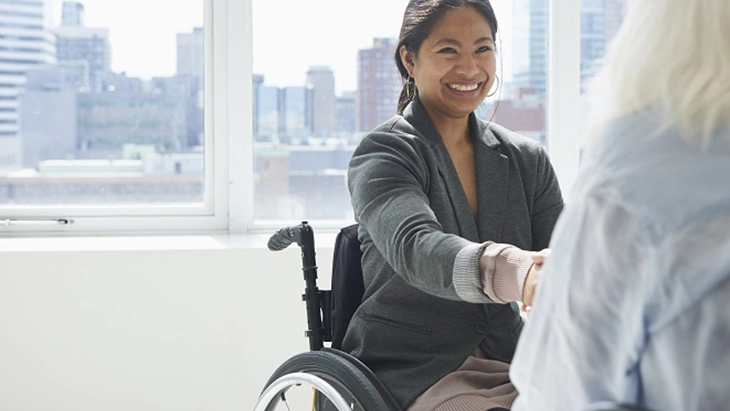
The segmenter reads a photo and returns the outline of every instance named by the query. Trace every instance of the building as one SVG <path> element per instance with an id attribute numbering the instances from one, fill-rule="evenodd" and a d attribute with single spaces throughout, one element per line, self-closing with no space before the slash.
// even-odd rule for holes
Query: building
<path id="1" fill-rule="evenodd" d="M 516 92 L 514 98 L 499 101 L 489 107 L 487 116 L 489 120 L 501 125 L 508 129 L 524 136 L 532 138 L 541 143 L 547 147 L 548 143 L 546 131 L 546 105 L 545 101 L 540 99 L 534 94 L 534 90 L 528 90 L 531 92 L 526 95 L 520 95 Z"/>
<path id="2" fill-rule="evenodd" d="M 177 68 L 176 73 L 179 75 L 190 75 L 203 77 L 204 73 L 204 33 L 203 28 L 198 27 L 193 29 L 191 33 L 178 33 L 176 36 L 176 56 Z"/>
<path id="3" fill-rule="evenodd" d="M 311 96 L 311 89 L 307 87 L 298 86 L 300 87 L 287 87 L 280 89 L 279 96 L 279 113 L 280 117 L 279 142 L 286 144 L 297 144 L 306 143 L 311 134 L 308 118 Z"/>
<path id="4" fill-rule="evenodd" d="M 174 85 L 182 90 L 188 103 L 188 146 L 192 147 L 202 145 L 204 141 L 204 98 L 205 48 L 204 29 L 199 27 L 194 29 L 189 33 L 177 33 L 176 38 L 176 75 L 165 81 Z"/>
<path id="5" fill-rule="evenodd" d="M 530 88 L 535 90 L 538 97 L 545 100 L 547 95 L 548 33 L 548 0 L 513 0 L 513 36 L 512 51 L 513 57 L 512 70 L 514 86 L 520 88 Z"/>
<path id="6" fill-rule="evenodd" d="M 312 95 L 312 102 L 310 110 L 311 116 L 310 124 L 313 136 L 325 138 L 330 137 L 334 134 L 335 130 L 336 96 L 335 98 L 335 79 L 333 71 L 329 67 L 323 66 L 314 66 L 307 71 L 306 82 L 307 87 L 311 89 Z"/>
<path id="7" fill-rule="evenodd" d="M 23 167 L 36 168 L 43 161 L 51 159 L 72 159 L 76 157 L 77 143 L 77 97 L 79 90 L 86 87 L 86 65 L 71 63 L 28 70 L 26 91 L 19 96 L 19 104 L 24 109 L 20 112 L 19 121 L 20 131 L 23 137 L 22 153 Z"/>
<path id="8" fill-rule="evenodd" d="M 64 1 L 62 12 L 62 25 L 54 29 L 56 37 L 56 53 L 58 61 L 72 62 L 76 61 L 85 62 L 88 67 L 89 90 L 93 92 L 102 92 L 104 75 L 110 70 L 110 63 L 111 55 L 108 28 L 92 28 L 83 26 L 83 15 L 84 9 L 83 5 L 77 2 Z"/>
<path id="9" fill-rule="evenodd" d="M 84 26 L 83 18 L 85 9 L 83 4 L 78 2 L 70 1 L 64 1 L 62 4 L 62 26 Z"/>
<path id="10" fill-rule="evenodd" d="M 513 0 L 513 40 L 512 47 L 513 59 L 512 64 L 514 85 L 519 88 L 530 88 L 536 90 L 539 99 L 547 99 L 547 72 L 548 58 L 547 54 L 548 24 L 548 0 Z M 581 0 L 581 47 L 580 51 L 581 83 L 592 77 L 600 66 L 608 44 L 618 30 L 624 15 L 625 7 L 624 0 Z"/>
<path id="11" fill-rule="evenodd" d="M 398 40 L 391 38 L 375 38 L 371 48 L 358 50 L 358 88 L 356 126 L 358 131 L 369 131 L 396 114 L 398 100 L 404 84 L 394 60 L 394 54 Z"/>
<path id="12" fill-rule="evenodd" d="M 49 30 L 49 16 L 50 4 L 49 0 L 0 0 L 0 172 L 20 168 L 22 161 L 22 137 L 19 133 L 19 95 L 23 92 L 26 82 L 26 70 L 55 63 L 55 39 Z"/>
<path id="13" fill-rule="evenodd" d="M 264 75 L 253 75 L 253 91 L 254 97 L 253 108 L 253 123 L 254 141 L 259 142 L 271 142 L 278 141 L 280 128 L 279 99 L 279 88 L 270 86 L 264 84 Z"/>
<path id="14" fill-rule="evenodd" d="M 140 144 L 153 145 L 158 153 L 181 152 L 187 145 L 187 101 L 174 94 L 125 92 L 109 92 L 105 93 L 79 93 L 77 102 L 78 118 L 77 153 L 80 158 L 120 158 L 124 144 Z"/>
<path id="15" fill-rule="evenodd" d="M 352 139 L 356 131 L 356 103 L 357 93 L 354 91 L 346 91 L 336 98 L 335 107 L 336 118 L 335 127 L 335 136 L 342 139 L 343 138 L 348 140 Z"/>
<path id="16" fill-rule="evenodd" d="M 585 85 L 586 80 L 591 78 L 601 66 L 609 44 L 617 32 L 621 24 L 625 10 L 624 0 L 582 0 L 583 5 L 581 19 L 581 85 Z"/>

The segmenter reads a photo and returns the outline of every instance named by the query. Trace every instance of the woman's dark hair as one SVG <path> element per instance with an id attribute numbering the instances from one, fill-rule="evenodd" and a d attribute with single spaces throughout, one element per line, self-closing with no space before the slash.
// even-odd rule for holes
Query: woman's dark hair
<path id="1" fill-rule="evenodd" d="M 497 22 L 495 14 L 489 0 L 410 0 L 405 11 L 398 44 L 395 51 L 395 62 L 405 83 L 398 101 L 397 113 L 401 114 L 406 106 L 411 100 L 410 96 L 415 96 L 416 90 L 414 81 L 408 79 L 409 75 L 401 60 L 400 53 L 401 46 L 405 45 L 407 51 L 416 54 L 424 41 L 430 34 L 433 27 L 446 11 L 456 9 L 466 5 L 471 6 L 483 14 L 491 28 L 493 38 L 496 42 Z"/>

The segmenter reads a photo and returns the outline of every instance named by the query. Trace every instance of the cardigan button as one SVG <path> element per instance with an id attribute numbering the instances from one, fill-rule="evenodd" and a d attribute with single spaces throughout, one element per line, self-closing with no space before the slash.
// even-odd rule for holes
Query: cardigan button
<path id="1" fill-rule="evenodd" d="M 488 330 L 488 325 L 484 322 L 478 322 L 475 327 L 475 331 L 479 334 L 485 334 Z"/>

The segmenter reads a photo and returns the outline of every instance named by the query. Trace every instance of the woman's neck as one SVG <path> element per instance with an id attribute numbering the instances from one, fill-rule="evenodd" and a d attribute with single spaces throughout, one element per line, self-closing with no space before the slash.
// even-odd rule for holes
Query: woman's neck
<path id="1" fill-rule="evenodd" d="M 439 133 L 442 139 L 447 146 L 456 146 L 462 143 L 471 141 L 469 129 L 469 115 L 462 118 L 455 118 L 446 116 L 436 111 L 432 110 L 426 105 L 424 104 L 425 109 L 436 129 Z"/>
<path id="2" fill-rule="evenodd" d="M 442 139 L 447 147 L 458 146 L 466 142 L 470 142 L 471 141 L 469 129 L 468 117 L 463 119 L 444 119 L 442 118 L 434 121 L 434 124 Z"/>

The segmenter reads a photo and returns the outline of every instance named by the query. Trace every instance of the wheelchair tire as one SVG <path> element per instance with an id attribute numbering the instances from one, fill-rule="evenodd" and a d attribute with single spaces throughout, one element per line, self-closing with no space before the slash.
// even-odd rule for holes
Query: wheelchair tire
<path id="1" fill-rule="evenodd" d="M 314 375 L 324 380 L 334 387 L 337 391 L 352 407 L 353 411 L 393 411 L 393 406 L 388 404 L 371 382 L 369 378 L 356 366 L 346 359 L 331 350 L 325 351 L 310 351 L 295 355 L 279 366 L 266 383 L 264 390 L 280 377 L 293 373 L 304 373 Z M 317 399 L 323 411 L 336 410 L 322 398 Z"/>

